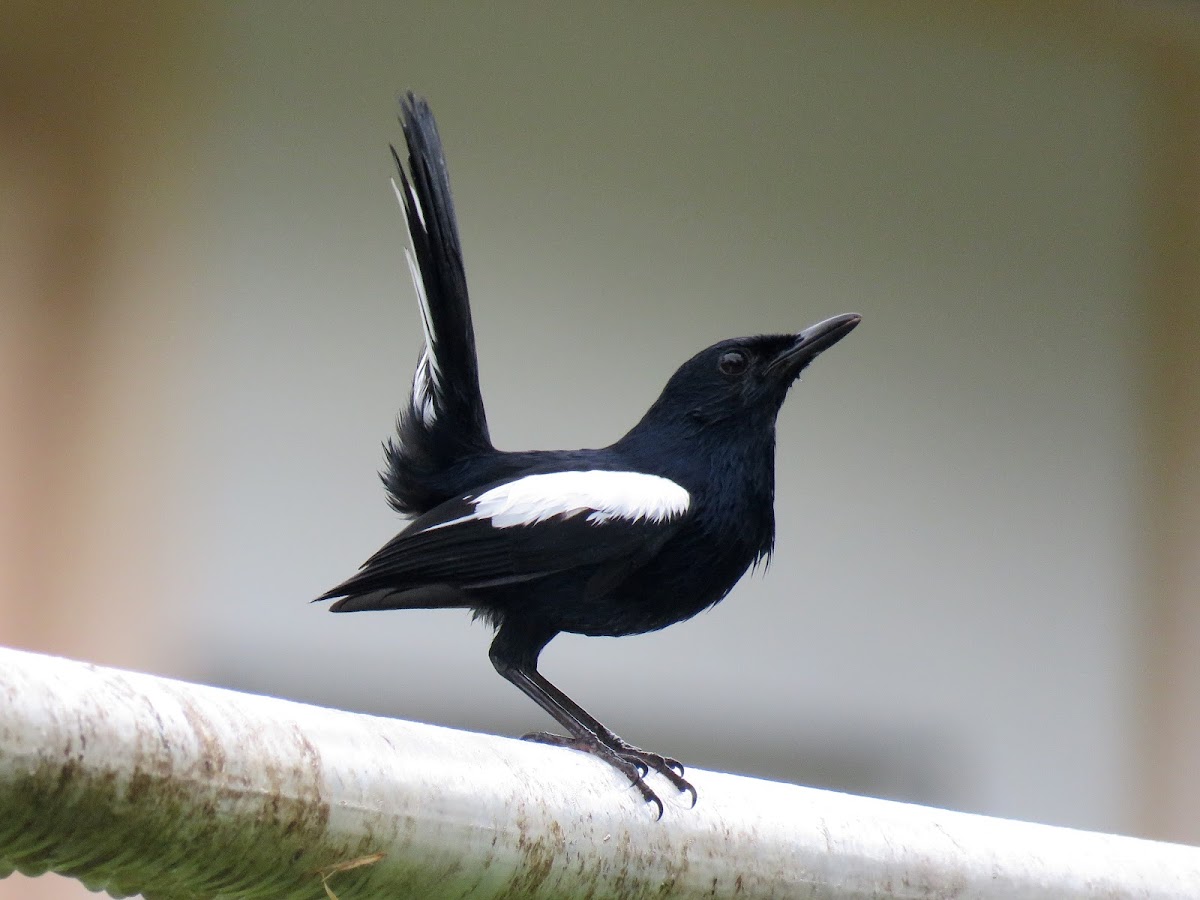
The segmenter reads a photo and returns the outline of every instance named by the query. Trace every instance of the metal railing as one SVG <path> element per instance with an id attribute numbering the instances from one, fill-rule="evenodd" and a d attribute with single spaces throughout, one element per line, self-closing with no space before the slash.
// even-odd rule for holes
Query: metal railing
<path id="1" fill-rule="evenodd" d="M 926 808 L 689 769 L 701 802 L 690 810 L 663 784 L 667 808 L 662 820 L 611 768 L 586 755 L 514 740 L 330 710 L 0 648 L 0 874 L 58 872 L 118 896 L 141 892 L 148 898 L 423 898 L 794 898 L 1173 898 L 1200 899 L 1200 849 Z"/>

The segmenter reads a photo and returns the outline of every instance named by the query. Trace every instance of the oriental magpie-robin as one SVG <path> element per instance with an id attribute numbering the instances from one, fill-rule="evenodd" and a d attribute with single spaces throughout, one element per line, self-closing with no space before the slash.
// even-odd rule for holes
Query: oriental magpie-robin
<path id="1" fill-rule="evenodd" d="M 336 612 L 428 608 L 468 608 L 496 628 L 489 655 L 496 669 L 560 723 L 568 735 L 534 734 L 526 737 L 591 753 L 620 770 L 662 816 L 663 804 L 644 779 L 652 770 L 697 799 L 678 761 L 631 746 L 599 722 L 537 672 L 540 651 L 560 632 L 615 636 L 646 633 L 689 618 L 723 599 L 751 565 L 769 556 L 773 546 L 775 421 L 789 388 L 812 359 L 847 335 L 861 320 L 855 313 L 835 316 L 795 334 L 762 335 L 721 341 L 685 361 L 641 420 L 623 437 L 604 449 L 504 452 L 491 445 L 483 406 L 462 253 L 442 145 L 428 103 L 410 93 L 401 100 L 401 122 L 408 152 L 407 170 L 393 146 L 400 184 L 394 184 L 411 236 L 406 255 L 419 301 L 425 340 L 409 399 L 400 412 L 396 437 L 386 442 L 383 479 L 392 508 L 414 519 L 346 581 L 322 595 Z"/>

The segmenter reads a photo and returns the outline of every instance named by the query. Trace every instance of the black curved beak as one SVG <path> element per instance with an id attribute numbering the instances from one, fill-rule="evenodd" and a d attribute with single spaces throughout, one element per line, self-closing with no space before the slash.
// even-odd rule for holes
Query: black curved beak
<path id="1" fill-rule="evenodd" d="M 835 344 L 851 332 L 861 322 L 861 315 L 854 313 L 847 313 L 830 318 L 811 326 L 797 334 L 794 343 L 779 354 L 767 367 L 768 374 L 794 379 L 822 352 Z"/>

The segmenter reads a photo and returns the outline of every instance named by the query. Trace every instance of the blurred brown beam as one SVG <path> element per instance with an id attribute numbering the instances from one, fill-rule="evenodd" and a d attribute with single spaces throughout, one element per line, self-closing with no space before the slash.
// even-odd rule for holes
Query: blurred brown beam
<path id="1" fill-rule="evenodd" d="M 1195 766 L 1200 739 L 1200 18 L 1168 15 L 1169 7 L 1157 6 L 1164 17 L 1146 31 L 1145 60 L 1152 73 L 1148 125 L 1150 164 L 1148 191 L 1150 249 L 1148 285 L 1151 341 L 1146 390 L 1149 437 L 1147 448 L 1148 498 L 1148 572 L 1153 601 L 1145 636 L 1147 665 L 1145 695 L 1149 700 L 1144 716 L 1143 811 L 1146 834 L 1165 839 L 1200 844 L 1200 770 Z"/>

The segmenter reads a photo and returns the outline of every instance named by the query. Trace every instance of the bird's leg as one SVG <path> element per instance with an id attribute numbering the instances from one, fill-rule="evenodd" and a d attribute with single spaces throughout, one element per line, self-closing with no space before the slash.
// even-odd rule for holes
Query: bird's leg
<path id="1" fill-rule="evenodd" d="M 648 772 L 648 765 L 638 758 L 632 758 L 627 754 L 622 754 L 607 744 L 587 723 L 588 716 L 579 717 L 554 702 L 538 685 L 537 681 L 548 683 L 534 671 L 530 672 L 519 669 L 502 669 L 498 668 L 501 674 L 536 702 L 566 728 L 571 735 L 567 736 L 544 733 L 536 733 L 522 736 L 527 739 L 578 750 L 597 756 L 624 774 L 639 791 L 646 802 L 653 803 L 657 808 L 659 819 L 665 811 L 661 799 L 646 783 L 643 776 Z"/>
<path id="2" fill-rule="evenodd" d="M 502 628 L 490 651 L 492 662 L 499 673 L 537 703 L 569 732 L 569 736 L 539 733 L 524 736 L 529 739 L 588 752 L 604 760 L 627 776 L 646 801 L 655 804 L 660 818 L 663 812 L 663 803 L 643 779 L 650 769 L 660 773 L 680 791 L 691 793 L 693 806 L 698 796 L 693 786 L 682 777 L 682 765 L 675 760 L 642 750 L 624 741 L 589 714 L 546 679 L 536 669 L 536 657 L 544 642 L 531 653 L 511 654 L 511 636 Z"/>
<path id="3" fill-rule="evenodd" d="M 536 701 L 569 730 L 573 730 L 559 710 L 565 711 L 571 720 L 584 723 L 587 733 L 618 756 L 636 765 L 644 775 L 651 770 L 656 771 L 673 784 L 678 791 L 691 793 L 693 806 L 698 798 L 694 787 L 682 777 L 683 767 L 679 761 L 637 747 L 625 741 L 581 708 L 534 668 L 521 674 L 543 692 L 555 709 L 535 697 Z M 575 746 L 571 738 L 542 733 L 524 736 L 532 740 L 568 746 Z M 533 698 L 531 691 L 517 683 L 520 688 Z"/>

